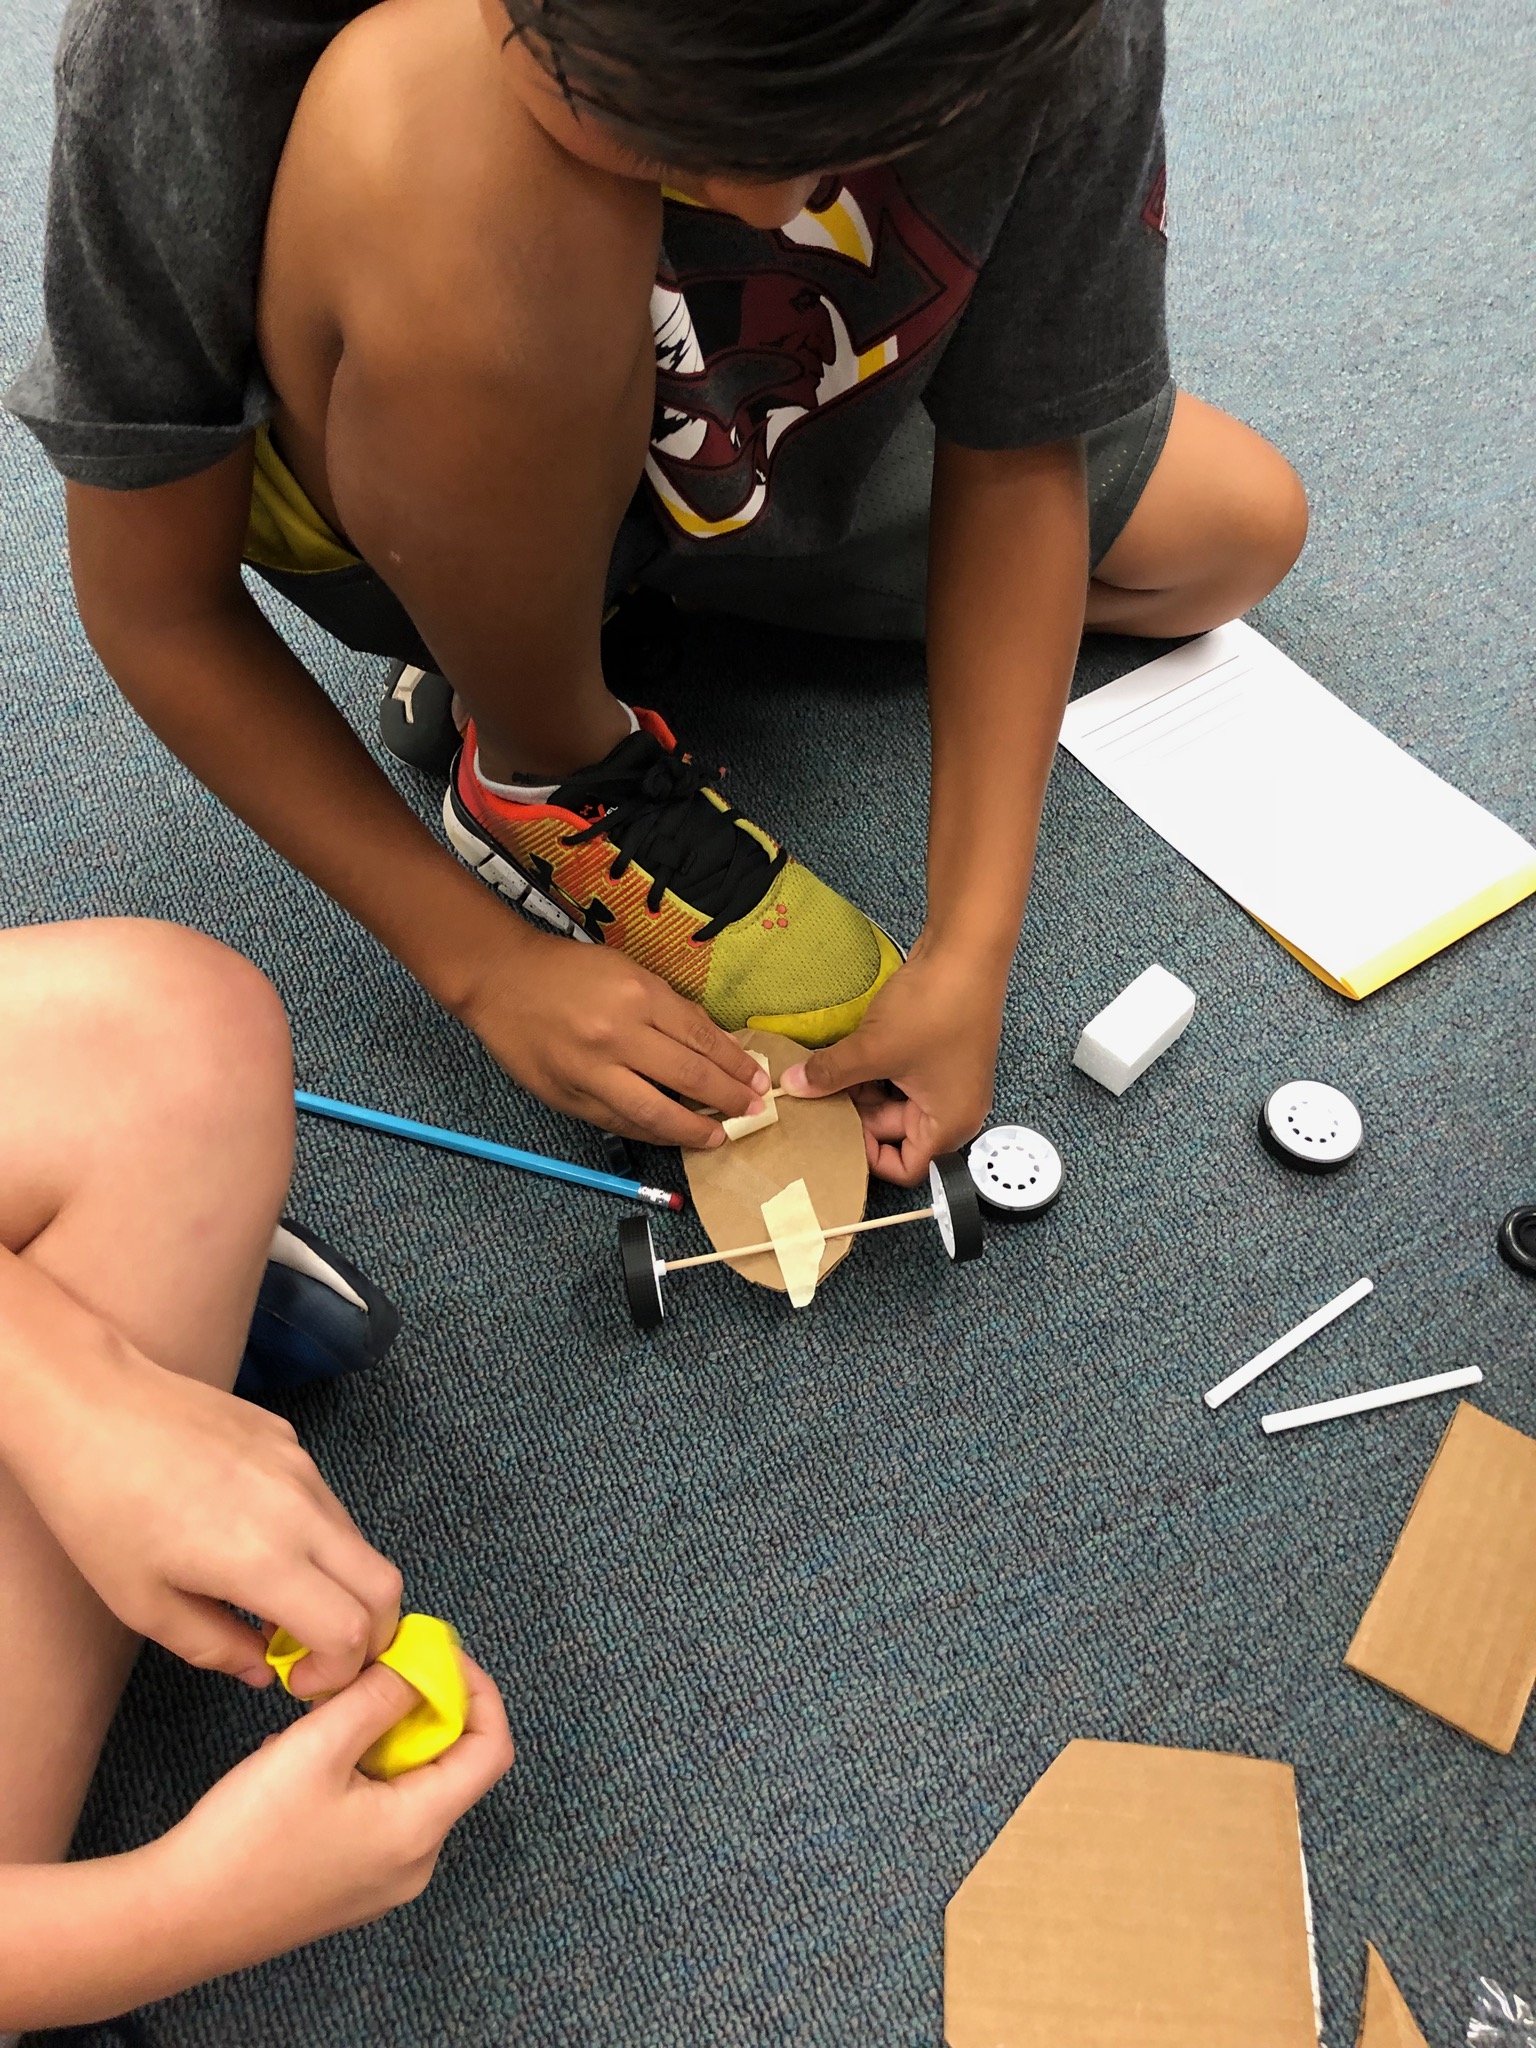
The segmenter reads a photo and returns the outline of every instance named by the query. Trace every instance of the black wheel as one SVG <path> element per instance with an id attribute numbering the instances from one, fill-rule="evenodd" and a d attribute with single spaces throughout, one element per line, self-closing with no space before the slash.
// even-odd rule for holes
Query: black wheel
<path id="1" fill-rule="evenodd" d="M 638 1330 L 649 1331 L 659 1327 L 664 1315 L 660 1279 L 649 1220 L 641 1215 L 622 1219 L 619 1228 L 619 1243 L 625 1292 L 632 1319 Z"/>
<path id="2" fill-rule="evenodd" d="M 638 1178 L 634 1161 L 626 1140 L 617 1133 L 604 1131 L 600 1135 L 600 1143 L 607 1171 L 615 1175 L 633 1180 Z"/>
<path id="3" fill-rule="evenodd" d="M 929 1178 L 936 1223 L 946 1252 L 957 1263 L 980 1257 L 984 1244 L 982 1218 L 979 1197 L 964 1154 L 953 1152 L 937 1156 L 931 1164 Z"/>
<path id="4" fill-rule="evenodd" d="M 1536 1204 L 1527 1204 L 1516 1208 L 1506 1215 L 1499 1228 L 1497 1246 L 1500 1255 L 1510 1267 L 1527 1277 L 1536 1276 Z"/>

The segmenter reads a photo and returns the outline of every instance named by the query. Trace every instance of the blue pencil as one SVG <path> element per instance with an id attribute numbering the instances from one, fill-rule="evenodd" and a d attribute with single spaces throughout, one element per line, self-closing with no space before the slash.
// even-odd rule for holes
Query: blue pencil
<path id="1" fill-rule="evenodd" d="M 645 1185 L 630 1179 L 495 1142 L 298 1090 L 294 1091 L 297 1108 L 316 1115 L 467 1156 L 504 1165 L 672 1211 L 680 1211 L 686 1206 L 682 1194 Z"/>

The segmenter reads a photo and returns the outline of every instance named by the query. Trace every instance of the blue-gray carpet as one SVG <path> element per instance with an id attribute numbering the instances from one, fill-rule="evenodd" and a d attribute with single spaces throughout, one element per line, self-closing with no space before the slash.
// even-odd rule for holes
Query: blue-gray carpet
<path id="1" fill-rule="evenodd" d="M 1267 1442 L 1255 1394 L 1210 1417 L 1199 1390 L 1361 1272 L 1378 1295 L 1275 1375 L 1273 1393 L 1296 1400 L 1469 1361 L 1485 1367 L 1484 1407 L 1536 1432 L 1536 1292 L 1495 1260 L 1495 1220 L 1536 1190 L 1530 905 L 1357 1007 L 1331 996 L 1069 760 L 1058 768 L 1004 1046 L 998 1106 L 1057 1136 L 1072 1182 L 1048 1221 L 992 1236 L 984 1265 L 951 1270 L 933 1247 L 871 1238 L 803 1315 L 721 1271 L 691 1276 L 655 1342 L 629 1332 L 615 1282 L 614 1204 L 328 1127 L 303 1129 L 294 1207 L 373 1270 L 405 1306 L 408 1331 L 384 1371 L 291 1408 L 338 1490 L 405 1571 L 412 1603 L 452 1616 L 503 1686 L 521 1747 L 517 1771 L 456 1833 L 426 1897 L 384 1923 L 178 1999 L 150 2017 L 164 2044 L 897 2044 L 939 2039 L 943 1903 L 1042 1767 L 1075 1734 L 1236 1749 L 1297 1765 L 1332 2048 L 1352 2038 L 1366 1937 L 1380 1945 L 1437 2048 L 1462 2040 L 1473 1972 L 1536 1995 L 1531 1726 L 1504 1760 L 1342 1670 L 1340 1659 L 1450 1412 L 1440 1403 Z M 1178 0 L 1171 95 L 1174 337 L 1180 379 L 1276 437 L 1312 488 L 1314 538 L 1259 624 L 1371 719 L 1523 830 L 1536 831 L 1531 653 L 1532 18 L 1522 0 L 1275 0 L 1264 8 Z M 218 933 L 271 973 L 292 1012 L 301 1079 L 314 1088 L 595 1160 L 592 1137 L 518 1094 L 370 942 L 219 810 L 119 705 L 73 623 L 55 482 L 9 421 L 0 440 L 1 922 L 118 911 L 176 917 Z M 699 626 L 667 708 L 759 817 L 904 935 L 921 907 L 923 706 L 916 655 Z M 124 1846 L 160 1830 L 286 1709 L 147 1655 L 105 1759 L 82 1847 Z M 32 327 L 55 0 L 13 0 L 0 71 L 0 373 L 13 369 Z M 1079 1023 L 1155 957 L 1201 993 L 1179 1047 L 1118 1103 L 1067 1065 Z M 1339 1081 L 1364 1105 L 1368 1148 L 1337 1181 L 1293 1178 L 1258 1151 L 1250 1120 L 1268 1085 L 1307 1072 Z M 325 684 L 369 727 L 378 671 L 297 631 Z M 1083 664 L 1100 681 L 1137 652 L 1101 642 Z"/>

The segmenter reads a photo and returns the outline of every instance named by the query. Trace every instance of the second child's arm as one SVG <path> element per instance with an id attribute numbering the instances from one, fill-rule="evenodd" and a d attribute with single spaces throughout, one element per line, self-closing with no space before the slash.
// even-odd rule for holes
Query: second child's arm
<path id="1" fill-rule="evenodd" d="M 902 1100 L 863 1091 L 866 1144 L 873 1170 L 898 1184 L 915 1185 L 933 1156 L 972 1138 L 990 1111 L 1004 1000 L 1028 891 L 1043 800 L 1083 625 L 1088 577 L 1088 523 L 1083 451 L 1078 441 L 999 451 L 964 449 L 939 440 L 932 491 L 928 600 L 928 663 L 933 746 L 927 920 L 907 963 L 877 996 L 856 1033 L 805 1063 L 807 1093 L 888 1080 L 900 1087 Z"/>
<path id="2" fill-rule="evenodd" d="M 147 490 L 118 493 L 77 483 L 68 486 L 70 548 L 79 612 L 93 646 L 126 697 L 172 752 L 262 837 L 363 923 L 447 1010 L 471 1028 L 508 1072 L 554 1107 L 661 1144 L 720 1143 L 719 1126 L 661 1095 L 655 1082 L 734 1115 L 750 1107 L 753 1070 L 738 1047 L 699 1010 L 621 954 L 534 933 L 463 868 L 402 802 L 330 701 L 280 640 L 244 587 L 239 566 L 250 501 L 252 455 L 249 443 L 217 466 L 183 481 Z"/>

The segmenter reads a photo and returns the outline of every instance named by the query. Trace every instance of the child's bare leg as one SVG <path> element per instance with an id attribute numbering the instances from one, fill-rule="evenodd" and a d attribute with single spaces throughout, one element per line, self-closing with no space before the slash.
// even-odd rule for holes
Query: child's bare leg
<path id="1" fill-rule="evenodd" d="M 1252 429 L 1183 391 L 1177 395 L 1167 442 L 1135 511 L 1090 582 L 1086 623 L 1090 629 L 1162 638 L 1201 632 L 1240 615 L 1267 595 L 1292 568 L 1306 537 L 1308 509 L 1303 485 L 1282 455 Z"/>
<path id="2" fill-rule="evenodd" d="M 485 770 L 495 779 L 553 779 L 602 757 L 629 728 L 603 680 L 598 647 L 612 538 L 642 473 L 655 385 L 649 309 L 662 209 L 657 188 L 592 170 L 560 151 L 505 90 L 505 61 L 474 10 L 389 0 L 343 32 L 310 81 L 292 127 L 270 209 L 259 308 L 262 357 L 281 400 L 275 427 L 284 455 L 308 493 L 396 592 L 475 719 Z"/>
<path id="3" fill-rule="evenodd" d="M 125 920 L 0 932 L 0 1246 L 37 1267 L 164 1367 L 226 1387 L 232 1384 L 291 1164 L 291 1073 L 286 1023 L 276 995 L 254 968 L 211 940 L 173 927 Z M 41 1861 L 62 1857 L 137 1644 L 78 1575 L 3 1465 L 0 1469 L 0 1741 L 0 1861 Z"/>

